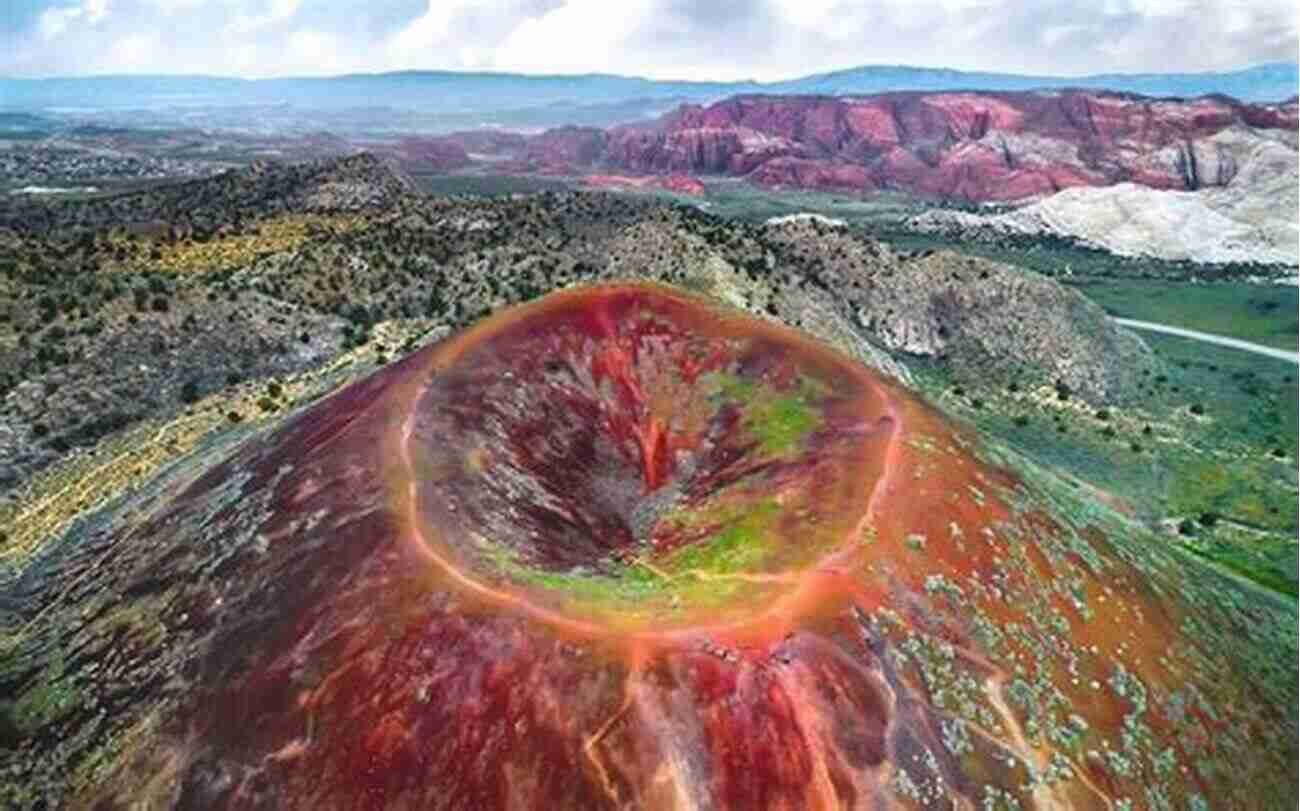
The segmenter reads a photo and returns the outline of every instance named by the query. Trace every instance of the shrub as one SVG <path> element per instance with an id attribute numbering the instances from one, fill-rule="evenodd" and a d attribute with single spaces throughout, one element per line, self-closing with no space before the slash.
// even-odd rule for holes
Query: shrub
<path id="1" fill-rule="evenodd" d="M 1205 411 L 1203 404 L 1199 403 L 1193 403 L 1189 408 L 1190 413 L 1197 415 L 1203 415 Z"/>
<path id="2" fill-rule="evenodd" d="M 200 395 L 198 379 L 190 379 L 183 384 L 180 393 L 180 400 L 187 404 L 196 402 Z"/>

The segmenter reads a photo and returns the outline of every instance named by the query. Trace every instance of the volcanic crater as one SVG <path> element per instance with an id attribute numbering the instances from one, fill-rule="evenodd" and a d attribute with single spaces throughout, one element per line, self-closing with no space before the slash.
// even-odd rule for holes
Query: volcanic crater
<path id="1" fill-rule="evenodd" d="M 1022 481 L 987 447 L 896 384 L 803 334 L 667 287 L 628 283 L 569 289 L 507 311 L 385 367 L 246 441 L 222 460 L 182 468 L 135 521 L 52 564 L 61 593 L 83 601 L 62 645 L 71 652 L 107 644 L 100 659 L 70 659 L 56 682 L 83 691 L 86 713 L 59 722 L 111 731 L 69 784 L 67 808 L 502 809 L 1126 808 L 1136 796 L 1152 807 L 1293 807 L 1295 746 L 1258 747 L 1269 735 L 1294 742 L 1294 693 L 1265 652 L 1285 644 L 1227 578 L 1186 563 L 1045 473 Z"/>
<path id="2" fill-rule="evenodd" d="M 788 609 L 855 550 L 898 425 L 889 397 L 859 365 L 789 329 L 718 309 L 665 288 L 636 285 L 563 292 L 490 321 L 431 352 L 426 362 L 429 384 L 414 394 L 391 475 L 411 521 L 411 539 L 422 554 L 480 595 L 513 603 L 573 630 L 643 638 L 697 625 L 761 623 L 768 612 Z"/>

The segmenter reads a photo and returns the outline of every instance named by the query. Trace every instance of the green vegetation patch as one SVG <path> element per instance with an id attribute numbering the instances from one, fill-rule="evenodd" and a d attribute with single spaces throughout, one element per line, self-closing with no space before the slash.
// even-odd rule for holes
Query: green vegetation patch
<path id="1" fill-rule="evenodd" d="M 717 374 L 716 384 L 722 397 L 742 403 L 742 424 L 745 430 L 757 440 L 760 451 L 769 455 L 785 454 L 796 448 L 805 436 L 820 425 L 821 420 L 814 403 L 820 393 L 820 386 L 809 378 L 801 377 L 792 391 L 781 392 L 752 381 L 743 380 L 731 374 Z"/>
<path id="2" fill-rule="evenodd" d="M 1294 464 L 1300 449 L 1297 427 L 1298 371 L 1294 363 L 1173 336 L 1143 333 L 1142 337 L 1162 361 L 1162 371 L 1139 380 L 1139 403 L 1096 409 L 1040 391 L 991 386 L 981 380 L 955 379 L 940 368 L 922 368 L 917 375 L 925 392 L 947 412 L 974 423 L 982 437 L 1005 444 L 1039 463 L 1066 473 L 1078 492 L 1130 509 L 1162 545 L 1177 547 L 1283 594 L 1296 595 L 1297 478 Z M 1271 288 L 1259 287 L 1260 295 L 1273 295 Z"/>
<path id="3" fill-rule="evenodd" d="M 753 509 L 704 540 L 675 550 L 661 563 L 664 570 L 671 573 L 686 573 L 694 571 L 715 575 L 735 574 L 754 567 L 762 561 L 771 550 L 772 528 L 780 512 L 780 506 L 775 499 L 766 499 L 754 505 Z"/>
<path id="4" fill-rule="evenodd" d="M 1197 538 L 1186 541 L 1181 546 L 1197 555 L 1220 565 L 1240 575 L 1281 593 L 1294 597 L 1300 595 L 1300 585 L 1297 581 L 1297 567 L 1300 563 L 1297 554 L 1297 545 L 1293 542 L 1286 543 L 1248 542 L 1230 537 L 1214 537 L 1204 540 Z"/>
<path id="5" fill-rule="evenodd" d="M 716 605 L 736 595 L 744 584 L 741 577 L 728 582 L 724 579 L 757 568 L 773 552 L 772 529 L 782 510 L 776 499 L 765 499 L 755 504 L 733 505 L 687 514 L 676 519 L 683 528 L 706 526 L 719 527 L 701 540 L 669 552 L 659 561 L 646 558 L 627 561 L 611 559 L 601 562 L 600 571 L 580 568 L 565 572 L 543 571 L 522 562 L 501 547 L 484 550 L 501 574 L 521 585 L 557 593 L 564 599 L 600 609 L 614 610 L 626 615 L 674 609 L 685 603 L 696 606 Z"/>
<path id="6" fill-rule="evenodd" d="M 527 585 L 562 592 L 577 600 L 612 606 L 634 604 L 662 595 L 668 590 L 669 581 L 640 564 L 612 563 L 607 574 L 597 574 L 580 571 L 568 572 L 544 572 L 514 563 L 510 568 L 510 573 Z"/>
<path id="7" fill-rule="evenodd" d="M 1239 339 L 1283 349 L 1296 350 L 1299 343 L 1297 309 L 1300 304 L 1300 290 L 1290 285 L 1269 285 L 1238 282 L 1192 284 L 1175 282 L 1117 278 L 1113 279 L 1093 279 L 1074 285 L 1114 316 L 1171 325 Z"/>
<path id="8" fill-rule="evenodd" d="M 925 200 L 905 193 L 873 191 L 859 193 L 845 190 L 834 192 L 783 189 L 778 191 L 761 188 L 741 179 L 729 178 L 707 178 L 705 182 L 708 211 L 717 216 L 751 222 L 762 222 L 770 218 L 811 212 L 853 223 L 898 222 L 923 211 L 928 207 Z"/>
<path id="9" fill-rule="evenodd" d="M 12 707 L 10 716 L 18 730 L 30 734 L 51 723 L 58 720 L 77 707 L 80 700 L 79 694 L 68 678 L 62 675 L 62 662 L 57 658 L 46 670 L 40 681 L 25 692 Z"/>
<path id="10" fill-rule="evenodd" d="M 628 564 L 612 560 L 604 566 L 604 572 L 577 569 L 566 572 L 555 572 L 538 569 L 520 561 L 511 551 L 494 544 L 485 544 L 482 550 L 501 574 L 519 584 L 563 593 L 576 600 L 615 607 L 643 601 L 665 592 L 667 583 L 662 577 L 640 564 Z"/>
<path id="11" fill-rule="evenodd" d="M 1286 497 L 1285 488 L 1277 482 L 1279 463 L 1266 459 L 1233 458 L 1227 459 L 1209 456 L 1190 457 L 1178 468 L 1169 495 L 1169 511 L 1177 515 L 1219 514 L 1253 527 L 1289 531 L 1297 524 L 1296 500 Z"/>

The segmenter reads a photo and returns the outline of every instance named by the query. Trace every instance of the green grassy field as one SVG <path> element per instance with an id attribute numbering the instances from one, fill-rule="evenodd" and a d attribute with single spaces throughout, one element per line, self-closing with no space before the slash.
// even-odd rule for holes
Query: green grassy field
<path id="1" fill-rule="evenodd" d="M 1249 341 L 1272 347 L 1295 350 L 1299 347 L 1300 322 L 1297 318 L 1297 308 L 1300 304 L 1300 290 L 1290 285 L 1267 285 L 1236 282 L 1197 284 L 1131 279 L 1094 279 L 1073 285 L 1102 306 L 1112 315 L 1166 324 Z"/>
<path id="2" fill-rule="evenodd" d="M 1297 421 L 1297 364 L 1193 340 L 1147 332 L 1141 336 L 1170 367 L 1169 398 L 1174 402 L 1204 402 L 1207 420 L 1203 428 L 1204 435 L 1217 445 L 1238 442 L 1268 450 L 1282 449 L 1294 460 L 1298 440 Z"/>
<path id="3" fill-rule="evenodd" d="M 739 179 L 711 178 L 705 180 L 706 192 L 704 199 L 699 202 L 705 210 L 720 216 L 754 222 L 801 212 L 812 212 L 862 225 L 880 222 L 894 222 L 922 211 L 924 207 L 917 198 L 904 194 L 889 192 L 855 193 L 846 191 L 841 193 L 804 190 L 790 190 L 774 191 L 761 188 Z"/>
<path id="4" fill-rule="evenodd" d="M 1041 464 L 1059 470 L 1153 526 L 1163 526 L 1169 541 L 1277 591 L 1297 595 L 1297 457 L 1300 451 L 1298 370 L 1296 364 L 1175 336 L 1141 334 L 1163 362 L 1164 371 L 1143 382 L 1141 400 L 1128 406 L 1087 407 L 1080 403 L 1033 396 L 1030 392 L 991 388 L 977 380 L 955 380 L 934 369 L 923 374 L 923 388 L 943 408 Z"/>

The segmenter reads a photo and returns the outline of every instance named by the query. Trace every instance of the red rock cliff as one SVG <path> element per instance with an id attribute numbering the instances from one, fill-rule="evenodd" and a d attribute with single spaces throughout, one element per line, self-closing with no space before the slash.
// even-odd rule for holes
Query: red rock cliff
<path id="1" fill-rule="evenodd" d="M 952 93 L 895 93 L 864 97 L 738 96 L 707 106 L 683 105 L 654 124 L 616 127 L 604 133 L 576 128 L 553 130 L 529 141 L 529 156 L 535 164 L 552 167 L 559 162 L 648 174 L 679 173 L 740 175 L 767 187 L 890 189 L 980 201 L 1017 199 L 1074 186 L 1132 182 L 1159 188 L 1191 189 L 1226 184 L 1235 176 L 1239 156 L 1260 140 L 1279 140 L 1295 147 L 1298 118 L 1295 100 L 1279 105 L 1251 105 L 1216 96 L 1187 100 L 1161 100 L 1131 95 L 1066 90 L 1057 92 Z"/>

